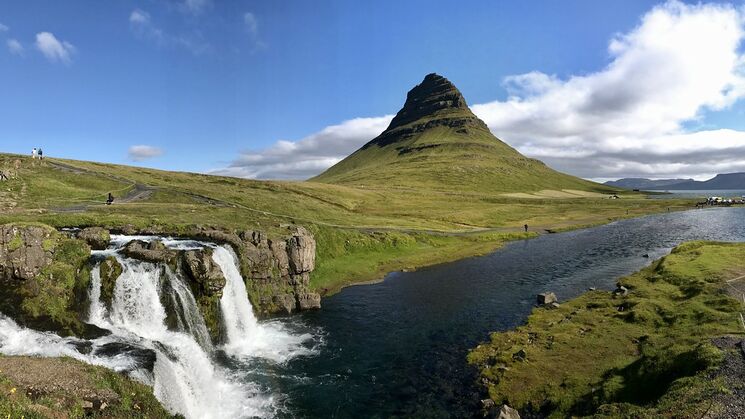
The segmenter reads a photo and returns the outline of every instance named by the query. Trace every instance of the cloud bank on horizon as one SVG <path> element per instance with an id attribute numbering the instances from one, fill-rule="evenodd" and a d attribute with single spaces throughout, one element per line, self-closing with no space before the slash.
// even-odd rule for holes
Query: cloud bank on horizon
<path id="1" fill-rule="evenodd" d="M 727 109 L 745 95 L 745 56 L 739 51 L 745 34 L 745 9 L 723 4 L 687 5 L 674 0 L 654 8 L 642 17 L 639 25 L 628 33 L 616 35 L 609 43 L 610 64 L 596 72 L 562 79 L 539 71 L 505 77 L 503 82 L 509 93 L 508 99 L 472 105 L 473 112 L 484 121 L 495 135 L 528 156 L 541 159 L 556 169 L 586 178 L 601 179 L 624 177 L 704 177 L 718 173 L 745 171 L 745 132 L 725 128 L 695 131 L 686 128 L 686 124 L 703 121 L 705 113 Z M 226 168 L 216 169 L 212 173 L 251 178 L 302 179 L 320 173 L 378 135 L 387 127 L 393 115 L 356 118 L 323 129 L 297 141 L 281 140 L 263 150 L 244 152 Z"/>

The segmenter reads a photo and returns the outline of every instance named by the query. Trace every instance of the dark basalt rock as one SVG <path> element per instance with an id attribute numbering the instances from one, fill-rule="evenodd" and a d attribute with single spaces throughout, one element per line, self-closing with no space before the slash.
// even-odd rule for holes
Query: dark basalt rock
<path id="1" fill-rule="evenodd" d="M 403 107 L 393 119 L 387 129 L 376 138 L 366 144 L 361 148 L 365 149 L 374 145 L 381 147 L 405 140 L 429 129 L 442 126 L 457 129 L 460 134 L 468 133 L 470 127 L 489 130 L 485 124 L 470 111 L 464 98 L 459 90 L 447 79 L 434 73 L 427 75 L 421 83 L 408 92 L 406 101 Z M 399 154 L 405 154 L 414 150 L 402 149 Z"/>

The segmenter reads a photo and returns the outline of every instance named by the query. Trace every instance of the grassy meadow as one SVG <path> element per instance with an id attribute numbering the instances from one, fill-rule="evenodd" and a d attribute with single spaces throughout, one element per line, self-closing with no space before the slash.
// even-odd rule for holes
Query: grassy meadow
<path id="1" fill-rule="evenodd" d="M 529 237 L 542 233 L 600 224 L 619 219 L 692 207 L 691 201 L 649 199 L 646 195 L 624 191 L 615 191 L 621 199 L 611 199 L 594 186 L 588 190 L 548 190 L 526 183 L 520 193 L 514 187 L 505 192 L 467 189 L 462 191 L 440 190 L 424 184 L 419 187 L 371 185 L 340 185 L 315 182 L 250 180 L 182 172 L 173 172 L 127 166 L 58 159 L 33 160 L 26 156 L 0 154 L 0 169 L 11 176 L 9 181 L 0 183 L 0 223 L 23 221 L 41 222 L 57 227 L 67 227 L 99 225 L 114 228 L 131 225 L 137 228 L 153 227 L 176 234 L 187 231 L 194 226 L 212 226 L 229 229 L 266 231 L 270 236 L 284 234 L 287 225 L 300 224 L 312 230 L 318 241 L 318 267 L 311 277 L 311 286 L 322 292 L 333 292 L 350 283 L 379 279 L 388 271 L 414 268 L 488 252 L 511 240 Z M 113 206 L 103 205 L 109 191 L 117 198 Z M 521 228 L 525 224 L 531 226 L 527 234 Z"/>
<path id="2" fill-rule="evenodd" d="M 672 253 L 637 273 L 619 280 L 630 292 L 625 296 L 605 291 L 591 291 L 554 309 L 536 308 L 523 326 L 515 330 L 492 334 L 490 342 L 480 345 L 469 354 L 469 361 L 481 370 L 481 382 L 488 389 L 489 397 L 498 404 L 507 403 L 518 410 L 539 412 L 550 417 L 697 417 L 716 417 L 717 406 L 712 405 L 713 398 L 728 391 L 725 383 L 714 375 L 725 354 L 711 343 L 713 338 L 728 335 L 745 336 L 740 314 L 744 310 L 740 295 L 730 296 L 728 291 L 735 285 L 727 282 L 745 275 L 745 245 L 738 243 L 690 242 L 676 247 Z"/>

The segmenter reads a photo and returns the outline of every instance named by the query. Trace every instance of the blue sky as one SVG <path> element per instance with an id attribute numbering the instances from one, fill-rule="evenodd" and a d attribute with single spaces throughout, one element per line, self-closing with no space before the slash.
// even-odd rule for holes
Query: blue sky
<path id="1" fill-rule="evenodd" d="M 599 140 L 585 136 L 570 146 L 555 134 L 522 130 L 540 115 L 522 119 L 520 130 L 494 122 L 505 119 L 494 108 L 507 106 L 516 84 L 522 101 L 529 102 L 536 92 L 525 92 L 536 80 L 522 78 L 510 85 L 510 75 L 543 74 L 565 86 L 574 78 L 601 73 L 619 59 L 608 47 L 619 34 L 632 34 L 656 8 L 679 19 L 729 10 L 742 27 L 742 2 L 708 8 L 647 1 L 410 1 L 220 1 L 216 0 L 60 1 L 9 1 L 0 2 L 0 152 L 28 153 L 33 146 L 42 146 L 47 155 L 191 171 L 210 171 L 248 177 L 301 178 L 315 173 L 344 156 L 318 152 L 318 147 L 339 148 L 334 141 L 343 141 L 345 154 L 375 136 L 404 102 L 406 92 L 430 72 L 438 72 L 454 82 L 496 134 L 525 153 L 543 159 L 565 171 L 592 178 L 645 174 L 706 176 L 709 172 L 692 166 L 681 170 L 670 165 L 644 172 L 648 161 L 629 153 L 611 170 L 583 167 L 562 153 L 569 147 L 576 151 Z M 664 132 L 634 134 L 659 137 L 722 130 L 745 130 L 742 101 L 738 97 L 723 106 L 702 92 L 692 117 L 689 110 L 673 117 L 676 126 Z M 737 158 L 722 170 L 745 169 L 745 158 Z M 739 83 L 724 80 L 710 89 L 726 91 Z M 740 136 L 734 136 L 727 144 L 739 150 Z M 366 124 L 364 130 L 348 122 L 361 118 Z M 732 47 L 741 54 L 740 33 Z M 329 128 L 337 138 L 328 143 Z M 316 149 L 303 148 L 310 140 Z"/>

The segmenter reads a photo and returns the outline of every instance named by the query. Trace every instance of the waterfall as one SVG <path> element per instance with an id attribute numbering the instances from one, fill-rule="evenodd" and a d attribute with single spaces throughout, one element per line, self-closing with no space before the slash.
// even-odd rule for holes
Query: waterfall
<path id="1" fill-rule="evenodd" d="M 169 411 L 181 414 L 187 418 L 230 418 L 269 417 L 277 414 L 280 397 L 241 376 L 235 367 L 262 358 L 272 362 L 284 362 L 295 356 L 316 353 L 306 343 L 314 337 L 308 333 L 292 333 L 280 321 L 259 322 L 254 315 L 238 265 L 236 256 L 230 248 L 192 241 L 172 239 L 163 240 L 169 248 L 182 249 L 214 248 L 213 259 L 221 268 L 227 282 L 219 304 L 226 336 L 226 344 L 220 348 L 213 347 L 203 318 L 190 288 L 181 276 L 166 266 L 125 258 L 117 251 L 135 237 L 113 236 L 111 249 L 93 252 L 94 256 L 114 256 L 122 266 L 122 273 L 116 280 L 111 308 L 101 302 L 101 288 L 100 263 L 92 268 L 89 292 L 89 323 L 111 331 L 110 335 L 89 341 L 30 330 L 19 326 L 0 313 L 0 352 L 9 355 L 69 356 L 85 362 L 125 372 L 134 378 L 153 386 L 154 394 Z M 169 330 L 166 324 L 167 313 L 161 298 L 169 298 L 177 315 L 178 330 Z M 142 366 L 143 352 L 151 355 L 152 374 Z M 92 349 L 87 355 L 77 351 L 79 345 L 90 345 Z M 225 365 L 221 352 L 234 359 Z M 139 236 L 140 240 L 154 240 L 153 236 Z M 111 354 L 112 343 L 117 350 Z"/>
<path id="2" fill-rule="evenodd" d="M 214 249 L 213 260 L 221 269 L 226 279 L 226 283 L 220 302 L 221 312 L 227 333 L 227 341 L 223 347 L 226 353 L 239 358 L 264 358 L 279 363 L 285 362 L 296 356 L 314 354 L 315 350 L 307 347 L 305 343 L 314 337 L 310 334 L 295 334 L 289 331 L 281 322 L 272 321 L 259 324 L 254 315 L 251 304 L 247 297 L 247 292 L 243 278 L 240 274 L 238 260 L 232 249 L 226 246 L 221 246 Z"/>

